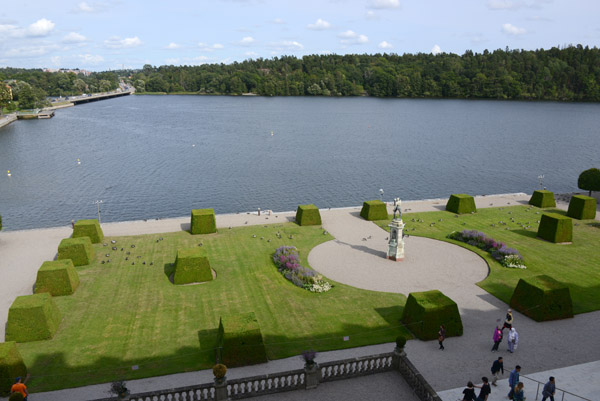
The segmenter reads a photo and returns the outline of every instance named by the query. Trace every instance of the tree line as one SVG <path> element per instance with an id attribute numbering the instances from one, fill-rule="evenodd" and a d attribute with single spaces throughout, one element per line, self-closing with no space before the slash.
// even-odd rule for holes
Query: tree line
<path id="1" fill-rule="evenodd" d="M 468 50 L 462 55 L 448 53 L 434 54 L 310 55 L 300 58 L 285 56 L 268 59 L 261 58 L 228 64 L 207 64 L 196 66 L 145 66 L 131 75 L 131 82 L 138 92 L 190 93 L 207 94 L 236 94 L 249 93 L 268 96 L 351 96 L 404 97 L 520 99 L 574 101 L 600 101 L 600 49 L 578 45 L 546 50 L 497 50 L 478 53 Z"/>

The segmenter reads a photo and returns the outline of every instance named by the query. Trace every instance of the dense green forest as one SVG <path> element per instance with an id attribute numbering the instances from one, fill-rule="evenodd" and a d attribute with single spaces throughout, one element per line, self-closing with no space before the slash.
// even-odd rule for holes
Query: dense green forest
<path id="1" fill-rule="evenodd" d="M 58 72 L 44 72 L 40 69 L 2 68 L 0 72 L 0 81 L 7 82 L 11 89 L 13 99 L 17 104 L 10 102 L 6 95 L 6 89 L 4 85 L 0 85 L 0 107 L 6 107 L 10 110 L 16 108 L 27 109 L 47 105 L 46 97 L 51 96 L 55 97 L 76 95 L 88 92 L 102 92 L 117 89 L 119 82 L 119 75 L 115 72 L 107 72 L 93 73 L 88 76 L 71 72 L 64 73 Z"/>
<path id="2" fill-rule="evenodd" d="M 556 100 L 567 101 L 600 101 L 600 50 L 579 45 L 560 48 L 543 49 L 532 51 L 507 49 L 474 53 L 468 50 L 462 55 L 444 53 L 436 54 L 312 55 L 299 58 L 289 56 L 251 60 L 229 64 L 208 64 L 197 66 L 145 66 L 131 77 L 131 81 L 138 91 L 175 93 L 186 92 L 205 94 L 229 94 L 254 93 L 259 95 L 294 96 L 354 96 L 365 95 L 381 97 L 428 97 Z"/>

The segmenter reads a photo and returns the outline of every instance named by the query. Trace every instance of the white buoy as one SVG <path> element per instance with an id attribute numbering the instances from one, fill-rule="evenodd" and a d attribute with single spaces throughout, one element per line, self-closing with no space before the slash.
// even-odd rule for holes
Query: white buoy
<path id="1" fill-rule="evenodd" d="M 272 132 L 271 130 L 271 136 L 275 135 L 274 134 L 273 130 Z"/>
<path id="2" fill-rule="evenodd" d="M 77 164 L 80 165 L 81 163 L 80 159 L 78 157 L 77 162 Z"/>
<path id="3" fill-rule="evenodd" d="M 7 176 L 10 177 L 11 177 L 11 173 L 9 169 L 7 172 Z"/>
<path id="4" fill-rule="evenodd" d="M 193 144 L 192 147 L 195 147 L 197 145 Z"/>

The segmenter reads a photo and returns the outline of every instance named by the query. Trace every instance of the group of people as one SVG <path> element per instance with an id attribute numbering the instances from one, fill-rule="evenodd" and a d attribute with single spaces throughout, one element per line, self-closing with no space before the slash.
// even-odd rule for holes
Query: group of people
<path id="1" fill-rule="evenodd" d="M 498 324 L 494 330 L 493 339 L 494 344 L 491 350 L 493 352 L 498 352 L 498 348 L 504 336 L 502 331 L 506 328 L 508 329 L 507 342 L 508 352 L 513 353 L 517 349 L 518 345 L 519 337 L 518 333 L 512 325 L 513 319 L 512 310 L 508 309 L 502 329 Z"/>

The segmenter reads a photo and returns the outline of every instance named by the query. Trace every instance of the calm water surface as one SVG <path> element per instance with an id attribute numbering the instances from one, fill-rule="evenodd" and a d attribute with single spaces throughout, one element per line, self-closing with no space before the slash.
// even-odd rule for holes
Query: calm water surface
<path id="1" fill-rule="evenodd" d="M 488 194 L 512 192 L 530 192 L 537 187 L 537 175 L 545 174 L 544 185 L 556 192 L 575 191 L 579 172 L 599 164 L 600 130 L 600 105 L 488 101 L 379 99 L 373 98 L 291 98 L 164 96 L 130 96 L 58 110 L 52 120 L 19 121 L 0 129 L 0 210 L 6 230 L 68 225 L 72 219 L 96 217 L 96 200 L 102 200 L 103 222 L 185 216 L 194 208 L 213 207 L 218 214 L 261 209 L 294 210 L 298 204 L 313 203 L 320 207 L 357 206 L 365 200 L 379 198 L 379 189 L 384 188 L 386 200 L 398 196 L 405 200 L 444 197 L 452 193 Z"/>

